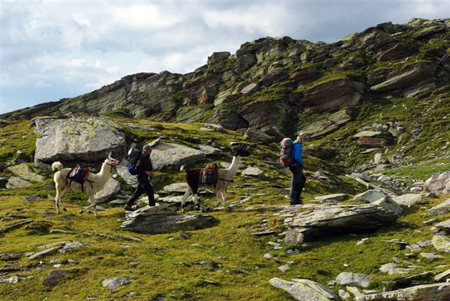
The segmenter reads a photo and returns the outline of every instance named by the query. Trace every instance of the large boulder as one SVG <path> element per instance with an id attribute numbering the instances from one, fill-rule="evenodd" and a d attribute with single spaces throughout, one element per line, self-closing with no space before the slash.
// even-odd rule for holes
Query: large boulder
<path id="1" fill-rule="evenodd" d="M 38 136 L 36 143 L 36 152 L 35 159 L 36 163 L 51 163 L 58 160 L 65 161 L 99 162 L 104 160 L 108 152 L 112 152 L 115 157 L 120 158 L 125 154 L 126 148 L 125 134 L 120 126 L 115 123 L 103 118 L 85 118 L 78 117 L 69 119 L 36 119 L 36 133 Z"/>
<path id="2" fill-rule="evenodd" d="M 409 288 L 392 291 L 378 293 L 358 296 L 353 300 L 357 301 L 391 301 L 395 300 L 428 301 L 445 301 L 450 300 L 450 283 L 436 283 L 434 284 L 428 284 L 410 287 Z"/>
<path id="3" fill-rule="evenodd" d="M 440 215 L 445 214 L 450 212 L 450 198 L 433 207 L 428 210 L 429 213 L 435 215 Z"/>
<path id="4" fill-rule="evenodd" d="M 413 205 L 422 199 L 422 195 L 420 194 L 406 194 L 404 195 L 398 196 L 393 198 L 394 201 L 398 204 L 404 206 L 409 206 Z"/>
<path id="5" fill-rule="evenodd" d="M 98 204 L 103 203 L 111 199 L 114 195 L 120 191 L 120 183 L 114 179 L 110 177 L 105 185 L 102 190 L 96 193 L 95 198 Z"/>
<path id="6" fill-rule="evenodd" d="M 33 185 L 32 183 L 24 180 L 18 177 L 13 177 L 15 176 L 8 178 L 8 184 L 7 182 L 6 187 L 7 189 L 22 188 L 28 187 Z"/>
<path id="7" fill-rule="evenodd" d="M 154 142 L 153 151 L 151 157 L 152 162 L 154 170 L 162 170 L 163 168 L 176 169 L 180 168 L 181 165 L 186 164 L 192 163 L 203 160 L 209 155 L 220 153 L 219 149 L 208 146 L 200 146 L 198 150 L 181 144 L 169 143 L 161 141 Z"/>
<path id="8" fill-rule="evenodd" d="M 362 98 L 362 93 L 365 89 L 365 85 L 363 83 L 345 78 L 341 79 L 337 79 L 328 81 L 317 85 L 305 91 L 303 96 L 300 100 L 300 105 L 304 106 L 308 112 L 319 112 L 338 108 L 344 105 L 354 105 L 358 104 Z"/>
<path id="9" fill-rule="evenodd" d="M 337 284 L 343 285 L 346 286 L 346 285 L 353 286 L 368 287 L 373 279 L 369 276 L 364 274 L 358 273 L 342 272 L 337 276 L 336 280 Z"/>
<path id="10" fill-rule="evenodd" d="M 295 300 L 306 301 L 326 301 L 339 300 L 339 297 L 331 290 L 313 281 L 308 280 L 304 279 L 294 279 L 291 281 L 287 281 L 276 277 L 269 280 L 270 284 L 275 287 L 283 290 L 289 293 Z"/>
<path id="11" fill-rule="evenodd" d="M 379 227 L 395 222 L 400 213 L 398 210 L 399 206 L 393 202 L 388 204 L 385 197 L 373 204 L 357 205 L 328 204 L 316 205 L 307 205 L 291 207 L 287 207 L 284 211 L 292 217 L 284 220 L 285 226 L 292 228 L 297 228 L 304 236 L 305 241 L 312 240 L 324 235 L 352 233 L 359 231 L 375 230 Z M 393 203 L 398 207 L 393 207 Z"/>
<path id="12" fill-rule="evenodd" d="M 152 207 L 145 207 L 132 212 L 128 212 L 124 221 L 121 226 L 123 229 L 139 233 L 154 234 L 160 234 L 171 233 L 179 231 L 197 230 L 214 226 L 219 222 L 213 216 L 205 215 L 182 215 L 169 209 L 163 205 Z"/>
<path id="13" fill-rule="evenodd" d="M 450 170 L 439 174 L 436 174 L 426 180 L 424 186 L 424 191 L 426 192 L 439 193 L 450 193 Z"/>

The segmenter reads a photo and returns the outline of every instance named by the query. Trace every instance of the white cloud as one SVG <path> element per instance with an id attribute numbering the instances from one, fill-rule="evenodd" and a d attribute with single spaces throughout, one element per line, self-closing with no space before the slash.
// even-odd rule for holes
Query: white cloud
<path id="1" fill-rule="evenodd" d="M 346 35 L 383 22 L 404 23 L 413 17 L 442 18 L 450 16 L 450 1 L 374 1 L 262 2 L 236 2 L 232 1 L 216 2 L 123 2 L 68 0 L 18 2 L 4 1 L 1 12 L 2 30 L 2 80 L 1 87 L 5 88 L 2 102 L 8 101 L 8 109 L 17 109 L 16 105 L 32 105 L 43 101 L 72 96 L 76 93 L 84 93 L 110 83 L 128 74 L 139 72 L 158 72 L 164 70 L 181 73 L 189 72 L 205 63 L 208 55 L 215 51 L 236 51 L 240 44 L 266 36 L 290 36 L 297 39 L 321 40 L 332 42 Z M 53 94 L 40 94 L 51 90 Z"/>

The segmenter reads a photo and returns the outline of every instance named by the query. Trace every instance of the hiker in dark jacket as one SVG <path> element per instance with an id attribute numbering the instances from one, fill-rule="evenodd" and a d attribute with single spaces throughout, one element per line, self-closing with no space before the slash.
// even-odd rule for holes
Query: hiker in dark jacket
<path id="1" fill-rule="evenodd" d="M 152 152 L 152 149 L 150 145 L 145 145 L 141 156 L 136 164 L 137 175 L 137 179 L 138 183 L 135 191 L 125 206 L 124 209 L 128 211 L 132 211 L 136 210 L 132 207 L 135 201 L 145 192 L 147 194 L 149 202 L 149 206 L 155 206 L 154 195 L 154 191 L 152 186 L 149 181 L 149 177 L 153 176 L 153 168 L 150 156 Z"/>
<path id="2" fill-rule="evenodd" d="M 293 205 L 302 204 L 301 195 L 303 189 L 306 181 L 306 178 L 303 173 L 303 164 L 304 164 L 302 156 L 302 147 L 303 143 L 307 140 L 307 136 L 303 133 L 300 133 L 297 138 L 293 145 L 292 150 L 292 156 L 295 160 L 294 163 L 289 166 L 289 168 L 292 173 L 291 187 L 290 196 L 290 204 Z"/>

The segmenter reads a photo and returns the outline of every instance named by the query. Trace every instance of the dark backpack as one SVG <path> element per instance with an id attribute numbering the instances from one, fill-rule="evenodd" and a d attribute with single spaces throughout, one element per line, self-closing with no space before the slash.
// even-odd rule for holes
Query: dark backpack
<path id="1" fill-rule="evenodd" d="M 201 169 L 199 182 L 200 182 L 201 185 L 207 185 L 216 184 L 218 180 L 218 167 L 217 165 L 209 166 L 208 165 L 204 167 L 206 168 Z"/>
<path id="2" fill-rule="evenodd" d="M 284 138 L 281 142 L 280 146 L 280 160 L 281 164 L 285 167 L 287 167 L 291 165 L 296 162 L 292 155 L 292 151 L 294 143 L 293 143 L 292 139 L 288 138 Z"/>
<path id="3" fill-rule="evenodd" d="M 133 147 L 128 151 L 127 158 L 127 171 L 132 175 L 137 175 L 136 165 L 141 156 L 141 151 L 134 147 Z"/>
<path id="4" fill-rule="evenodd" d="M 69 172 L 68 176 L 67 176 L 70 181 L 70 182 L 74 181 L 80 184 L 83 184 L 86 180 L 90 172 L 90 168 L 88 167 L 81 167 L 78 165 L 77 165 Z"/>

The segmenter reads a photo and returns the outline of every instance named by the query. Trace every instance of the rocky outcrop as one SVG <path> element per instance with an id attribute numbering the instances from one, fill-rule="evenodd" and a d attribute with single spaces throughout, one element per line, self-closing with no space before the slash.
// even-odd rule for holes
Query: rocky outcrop
<path id="1" fill-rule="evenodd" d="M 327 288 L 313 281 L 308 280 L 304 279 L 294 279 L 291 281 L 287 281 L 276 277 L 271 279 L 270 279 L 269 283 L 273 286 L 277 288 L 281 289 L 287 292 L 296 300 L 305 301 L 303 300 L 314 301 L 328 301 L 339 300 L 339 298 L 334 292 Z"/>
<path id="2" fill-rule="evenodd" d="M 120 158 L 125 154 L 125 134 L 120 126 L 104 118 L 90 118 L 54 119 L 36 119 L 36 133 L 38 137 L 36 141 L 36 147 L 35 162 L 49 164 L 55 161 L 86 162 L 101 162 L 105 159 L 108 152 L 112 152 L 113 157 Z"/>
<path id="3" fill-rule="evenodd" d="M 128 212 L 124 221 L 121 226 L 123 229 L 135 232 L 149 234 L 158 234 L 171 233 L 179 231 L 197 230 L 214 226 L 219 222 L 214 217 L 207 215 L 182 215 L 175 212 L 162 205 L 158 206 L 152 207 L 145 207 L 132 212 Z"/>
<path id="4" fill-rule="evenodd" d="M 331 80 L 317 85 L 305 91 L 302 98 L 299 99 L 299 104 L 304 107 L 307 112 L 319 112 L 338 108 L 344 105 L 354 105 L 358 104 L 362 98 L 362 94 L 365 89 L 365 85 L 360 82 L 345 78 L 341 79 Z"/>
<path id="5" fill-rule="evenodd" d="M 331 114 L 322 120 L 316 121 L 309 125 L 300 127 L 300 130 L 304 132 L 308 137 L 310 139 L 317 139 L 332 133 L 339 129 L 341 127 L 348 122 L 352 120 L 352 115 L 353 113 L 351 109 L 346 108 Z"/>
<path id="6" fill-rule="evenodd" d="M 105 202 L 112 199 L 111 198 L 120 191 L 120 183 L 116 180 L 110 177 L 101 191 L 98 192 L 95 196 L 95 198 L 98 204 L 104 203 Z"/>
<path id="7" fill-rule="evenodd" d="M 380 93 L 389 91 L 393 91 L 401 89 L 414 88 L 428 84 L 435 80 L 435 76 L 436 66 L 430 63 L 416 63 L 408 66 L 397 72 L 388 75 L 388 79 L 381 83 L 371 87 L 372 92 Z"/>

